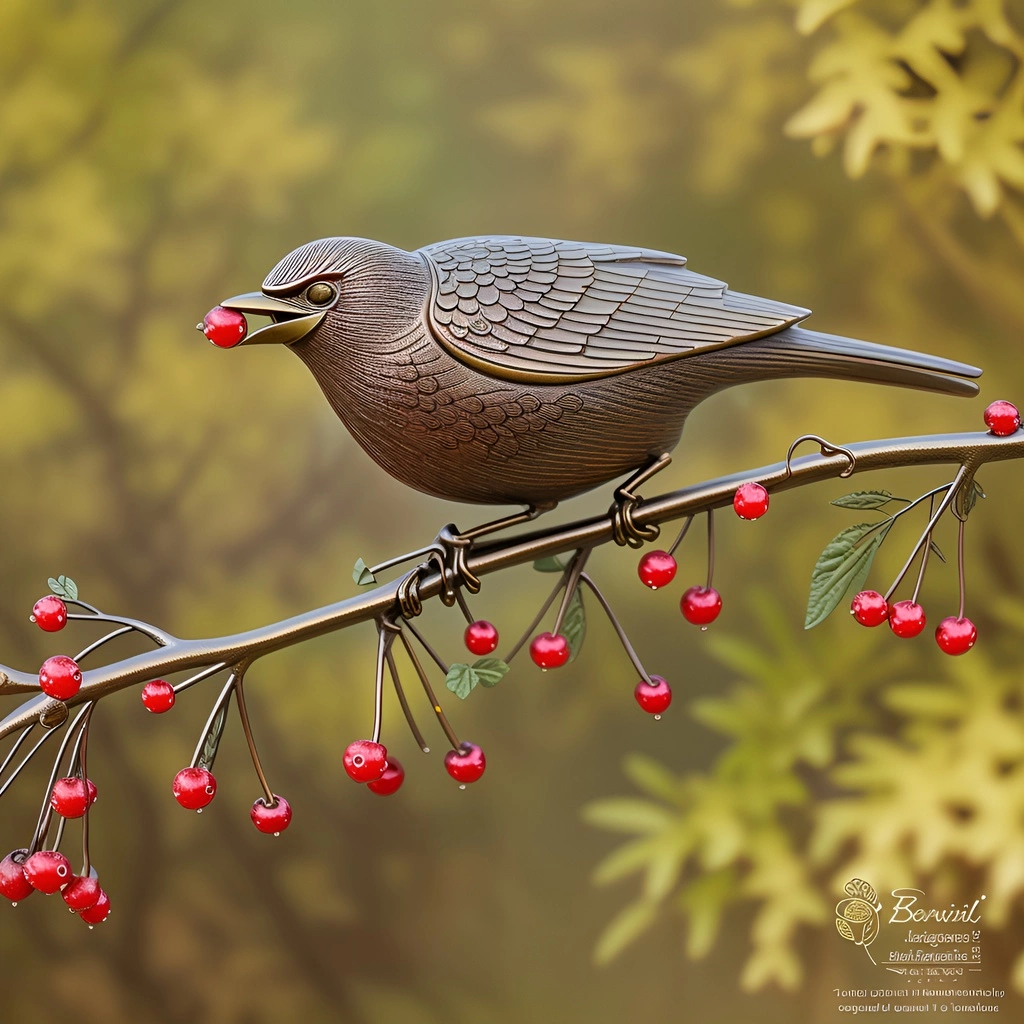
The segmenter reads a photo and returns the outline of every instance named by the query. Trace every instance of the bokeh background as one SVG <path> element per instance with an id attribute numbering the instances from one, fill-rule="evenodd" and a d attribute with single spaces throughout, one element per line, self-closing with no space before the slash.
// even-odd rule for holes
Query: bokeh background
<path id="1" fill-rule="evenodd" d="M 805 430 L 839 441 L 979 427 L 985 400 L 1024 397 L 1024 69 L 1024 4 L 997 0 L 632 0 L 454 0 L 334 3 L 323 0 L 5 0 L 0 7 L 0 661 L 28 669 L 56 650 L 26 619 L 49 574 L 73 575 L 87 599 L 189 636 L 230 633 L 350 594 L 352 564 L 416 547 L 450 519 L 468 525 L 477 513 L 408 492 L 382 474 L 343 432 L 302 365 L 282 351 L 219 352 L 192 327 L 219 298 L 256 287 L 281 254 L 321 234 L 363 234 L 407 247 L 484 231 L 636 243 L 686 253 L 694 269 L 817 311 L 811 326 L 954 356 L 985 366 L 983 398 L 974 402 L 850 384 L 778 381 L 718 395 L 694 415 L 663 487 L 773 461 Z M 801 628 L 811 565 L 852 513 L 830 507 L 840 482 L 784 494 L 757 527 L 721 520 L 718 579 L 727 610 L 706 635 L 681 622 L 678 592 L 704 575 L 698 535 L 682 549 L 679 585 L 653 595 L 638 584 L 632 552 L 601 550 L 595 570 L 651 668 L 672 680 L 677 702 L 657 725 L 633 705 L 631 668 L 596 615 L 581 657 L 556 675 L 519 663 L 501 685 L 449 708 L 461 733 L 487 748 L 486 780 L 460 793 L 434 755 L 420 756 L 391 704 L 385 739 L 409 770 L 401 793 L 381 801 L 344 778 L 339 754 L 369 727 L 374 641 L 367 626 L 262 660 L 249 678 L 250 711 L 273 784 L 295 807 L 293 827 L 277 840 L 255 833 L 247 814 L 258 789 L 233 720 L 218 757 L 219 798 L 202 817 L 183 813 L 170 796 L 170 778 L 189 758 L 216 684 L 194 687 L 165 718 L 147 714 L 132 691 L 105 700 L 95 717 L 89 767 L 102 795 L 92 815 L 93 855 L 116 909 L 94 932 L 40 896 L 0 915 L 1 1017 L 17 1021 L 416 1022 L 833 1021 L 836 988 L 879 983 L 862 952 L 837 936 L 831 909 L 852 873 L 889 888 L 917 884 L 938 904 L 986 896 L 983 979 L 1008 990 L 1002 1015 L 1024 1016 L 1024 541 L 1020 466 L 988 467 L 968 532 L 969 613 L 980 626 L 979 647 L 955 662 L 931 644 L 853 628 L 842 613 L 806 635 Z M 489 581 L 473 608 L 511 636 L 524 626 L 551 579 L 523 569 Z M 3 799 L 0 847 L 22 846 L 32 828 L 45 768 L 41 763 Z M 923 595 L 932 621 L 956 610 L 955 569 L 934 562 Z M 912 496 L 944 480 L 941 469 L 897 472 L 863 482 Z M 430 608 L 424 626 L 451 658 L 458 649 L 459 616 Z M 883 589 L 917 532 L 893 533 L 871 578 Z M 565 519 L 604 509 L 608 497 L 593 494 L 557 510 Z"/>

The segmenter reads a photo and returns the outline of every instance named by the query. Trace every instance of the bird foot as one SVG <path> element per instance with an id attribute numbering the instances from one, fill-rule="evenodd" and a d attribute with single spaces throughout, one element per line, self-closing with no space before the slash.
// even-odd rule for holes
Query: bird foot
<path id="1" fill-rule="evenodd" d="M 612 522 L 614 540 L 618 545 L 638 548 L 660 536 L 660 528 L 655 524 L 639 524 L 634 520 L 635 512 L 642 502 L 642 498 L 636 493 L 636 489 L 667 466 L 672 461 L 669 453 L 664 453 L 647 466 L 638 471 L 614 492 L 614 501 L 609 511 Z"/>
<path id="2" fill-rule="evenodd" d="M 439 596 L 442 602 L 449 607 L 455 604 L 457 588 L 463 587 L 471 593 L 478 593 L 481 588 L 480 580 L 468 567 L 467 554 L 472 543 L 472 537 L 459 534 L 454 524 L 447 524 L 438 534 L 433 543 L 419 553 L 427 554 L 427 558 L 403 577 L 398 586 L 397 597 L 402 615 L 406 620 L 418 616 L 422 610 L 422 602 L 419 592 L 420 583 L 427 573 L 435 570 L 440 572 L 442 588 Z"/>

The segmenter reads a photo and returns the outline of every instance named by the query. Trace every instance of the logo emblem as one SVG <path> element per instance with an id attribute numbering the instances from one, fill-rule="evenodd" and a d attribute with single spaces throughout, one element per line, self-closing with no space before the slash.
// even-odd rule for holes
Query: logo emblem
<path id="1" fill-rule="evenodd" d="M 854 878 L 845 885 L 844 890 L 849 897 L 839 901 L 835 909 L 837 930 L 843 938 L 863 947 L 873 965 L 875 962 L 868 948 L 879 933 L 879 912 L 882 906 L 873 887 L 862 879 Z"/>

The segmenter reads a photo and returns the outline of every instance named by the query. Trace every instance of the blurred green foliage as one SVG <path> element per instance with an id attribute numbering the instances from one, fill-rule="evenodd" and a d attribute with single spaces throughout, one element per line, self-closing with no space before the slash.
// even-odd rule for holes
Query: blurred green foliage
<path id="1" fill-rule="evenodd" d="M 685 252 L 693 267 L 748 290 L 815 307 L 815 327 L 957 356 L 986 366 L 986 398 L 1021 396 L 1022 256 L 1019 208 L 1019 3 L 838 3 L 539 0 L 370 4 L 89 0 L 8 0 L 0 8 L 0 528 L 4 590 L 0 621 L 3 661 L 28 668 L 53 651 L 25 620 L 48 575 L 70 574 L 88 599 L 190 636 L 245 628 L 350 594 L 353 556 L 374 560 L 418 546 L 446 521 L 472 522 L 473 511 L 405 492 L 351 444 L 300 363 L 279 352 L 216 352 L 191 327 L 220 297 L 253 288 L 283 252 L 324 233 L 362 234 L 409 246 L 475 232 L 503 231 L 620 241 Z M 707 636 L 682 629 L 672 592 L 646 593 L 626 552 L 596 552 L 591 567 L 652 669 L 672 679 L 677 703 L 657 728 L 633 706 L 631 671 L 606 626 L 593 616 L 584 652 L 554 678 L 521 667 L 452 711 L 463 734 L 487 747 L 488 777 L 470 793 L 453 790 L 435 754 L 421 759 L 389 703 L 386 740 L 410 773 L 400 795 L 380 802 L 342 780 L 339 752 L 371 714 L 372 632 L 355 630 L 273 657 L 251 676 L 247 700 L 272 782 L 295 807 L 295 824 L 279 841 L 255 834 L 246 817 L 257 790 L 233 721 L 218 756 L 218 802 L 199 820 L 172 804 L 168 781 L 189 755 L 212 698 L 198 686 L 164 719 L 147 716 L 130 693 L 101 706 L 89 759 L 102 795 L 94 816 L 94 856 L 115 901 L 110 923 L 88 933 L 42 897 L 28 901 L 0 926 L 5 1013 L 18 1020 L 275 1021 L 677 1021 L 684 999 L 691 1020 L 832 1020 L 832 984 L 856 973 L 828 913 L 849 873 L 968 899 L 985 886 L 993 908 L 985 951 L 995 979 L 1019 970 L 1021 829 L 1020 604 L 1019 468 L 993 465 L 968 533 L 970 611 L 982 631 L 977 650 L 949 666 L 929 643 L 898 647 L 834 617 L 806 636 L 801 629 L 808 574 L 824 543 L 848 522 L 822 487 L 782 496 L 756 530 L 723 523 L 718 572 L 727 610 Z M 695 413 L 664 487 L 779 458 L 793 437 L 810 429 L 838 441 L 972 426 L 980 408 L 914 393 L 805 381 L 769 383 L 717 396 Z M 598 804 L 587 814 L 637 836 L 597 869 L 601 882 L 643 870 L 643 895 L 621 915 L 622 893 L 590 886 L 601 839 L 577 810 L 621 786 L 621 754 L 638 749 L 627 765 L 645 800 Z M 485 590 L 473 607 L 511 636 L 528 622 L 548 583 L 527 570 Z M 22 845 L 43 783 L 41 766 L 4 798 L 0 844 Z M 933 565 L 924 600 L 939 615 L 954 604 L 954 571 Z M 458 617 L 429 608 L 424 625 L 445 653 L 458 651 Z M 868 483 L 912 494 L 940 482 L 926 472 Z M 702 576 L 699 543 L 681 549 L 683 581 Z M 558 510 L 567 517 L 605 509 L 598 494 Z M 887 576 L 901 553 L 890 539 L 872 571 Z M 690 963 L 663 906 L 682 911 Z"/>

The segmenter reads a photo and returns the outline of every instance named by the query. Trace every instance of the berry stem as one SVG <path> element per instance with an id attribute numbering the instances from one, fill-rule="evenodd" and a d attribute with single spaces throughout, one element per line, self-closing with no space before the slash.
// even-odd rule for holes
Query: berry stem
<path id="1" fill-rule="evenodd" d="M 461 587 L 456 587 L 455 592 L 456 600 L 465 617 L 467 624 L 472 624 L 475 620 L 468 606 Z"/>
<path id="2" fill-rule="evenodd" d="M 446 676 L 450 668 L 410 620 L 405 620 L 404 625 L 420 644 L 423 648 Z"/>
<path id="3" fill-rule="evenodd" d="M 601 605 L 616 633 L 628 657 L 643 680 L 650 685 L 654 685 L 634 649 L 624 629 L 612 610 L 608 602 L 591 577 L 583 572 L 580 576 L 580 582 L 587 585 Z"/>
<path id="4" fill-rule="evenodd" d="M 907 573 L 921 548 L 929 538 L 936 524 L 951 503 L 962 481 L 967 473 L 967 467 L 962 465 L 953 480 L 949 485 L 935 512 L 932 516 L 903 567 L 884 596 L 887 602 L 889 600 Z M 908 510 L 911 506 L 901 509 L 897 515 Z M 920 500 L 930 495 L 924 495 Z"/>
<path id="5" fill-rule="evenodd" d="M 190 763 L 190 767 L 197 767 L 203 752 L 203 747 L 217 716 L 230 698 L 235 686 L 236 670 L 230 674 L 213 706 L 204 726 Z M 211 765 L 206 764 L 207 771 L 211 769 Z"/>
<path id="6" fill-rule="evenodd" d="M 403 629 L 399 635 L 407 654 L 411 661 L 440 724 L 452 748 L 456 750 L 460 750 L 460 743 L 437 700 L 430 682 L 422 665 Z M 407 620 L 405 624 L 412 630 L 412 624 Z M 414 629 L 414 635 L 423 642 Z"/>
<path id="7" fill-rule="evenodd" d="M 32 731 L 36 723 L 34 722 L 25 727 L 8 752 L 0 766 L 0 779 L 16 755 L 19 749 Z"/>
<path id="8" fill-rule="evenodd" d="M 715 541 L 714 518 L 714 509 L 708 509 L 707 517 L 708 573 L 707 578 L 706 589 L 710 590 L 712 587 L 715 558 Z"/>
<path id="9" fill-rule="evenodd" d="M 565 583 L 568 572 L 568 568 L 559 579 L 527 629 L 513 646 L 503 660 L 509 665 L 512 660 L 534 633 Z"/>
<path id="10" fill-rule="evenodd" d="M 233 689 L 242 729 L 245 737 L 256 774 L 265 795 L 265 802 L 267 807 L 272 807 L 276 805 L 276 799 L 266 779 L 261 763 L 251 727 L 244 695 L 244 668 L 239 667 L 236 677 L 233 673 L 234 682 Z"/>
<path id="11" fill-rule="evenodd" d="M 565 587 L 563 595 L 555 621 L 551 631 L 555 636 L 559 635 L 571 600 L 576 590 L 581 576 L 592 549 L 588 548 L 581 548 L 575 554 L 567 570 L 564 583 Z"/>
<path id="12" fill-rule="evenodd" d="M 966 520 L 960 518 L 958 529 L 958 546 L 957 550 L 958 560 L 959 604 L 958 619 L 963 619 L 965 610 L 966 589 L 965 584 L 965 532 Z"/>
<path id="13" fill-rule="evenodd" d="M 101 647 L 118 636 L 133 631 L 133 627 L 125 625 L 119 628 L 102 637 L 86 647 L 72 659 L 78 664 L 88 655 Z M 90 616 L 67 616 L 70 618 L 90 618 Z"/>
<path id="14" fill-rule="evenodd" d="M 226 662 L 220 662 L 205 668 L 173 687 L 175 695 L 196 684 L 216 674 L 228 666 Z"/>
<path id="15" fill-rule="evenodd" d="M 1 798 L 10 786 L 47 740 L 59 731 L 60 726 L 46 730 L 44 733 L 10 776 L 3 784 L 0 788 L 0 796 Z"/>
<path id="16" fill-rule="evenodd" d="M 168 646 L 174 640 L 172 636 L 148 623 L 126 617 L 109 615 L 101 612 L 93 606 L 77 600 L 64 599 L 66 604 L 71 604 L 88 609 L 88 614 L 68 613 L 67 620 L 96 621 L 125 626 L 147 637 L 159 646 Z"/>
<path id="17" fill-rule="evenodd" d="M 694 516 L 690 515 L 686 519 L 671 546 L 668 550 L 668 555 L 673 555 L 687 534 L 694 520 Z"/>
<path id="18" fill-rule="evenodd" d="M 378 629 L 378 639 L 375 675 L 374 721 L 371 740 L 375 743 L 379 743 L 382 726 L 384 670 L 385 660 L 393 640 L 393 633 L 389 633 L 381 623 Z"/>
<path id="19" fill-rule="evenodd" d="M 390 645 L 384 655 L 385 656 L 395 691 L 407 723 L 417 743 L 423 752 L 429 752 L 429 748 L 416 722 L 406 697 Z"/>
<path id="20" fill-rule="evenodd" d="M 83 868 L 81 873 L 83 877 L 88 877 L 91 865 L 89 846 L 89 814 L 92 801 L 88 799 L 82 821 L 82 846 Z M 79 769 L 81 778 L 88 786 L 87 761 L 87 751 L 91 714 L 85 721 L 79 737 L 80 748 L 79 753 Z"/>

